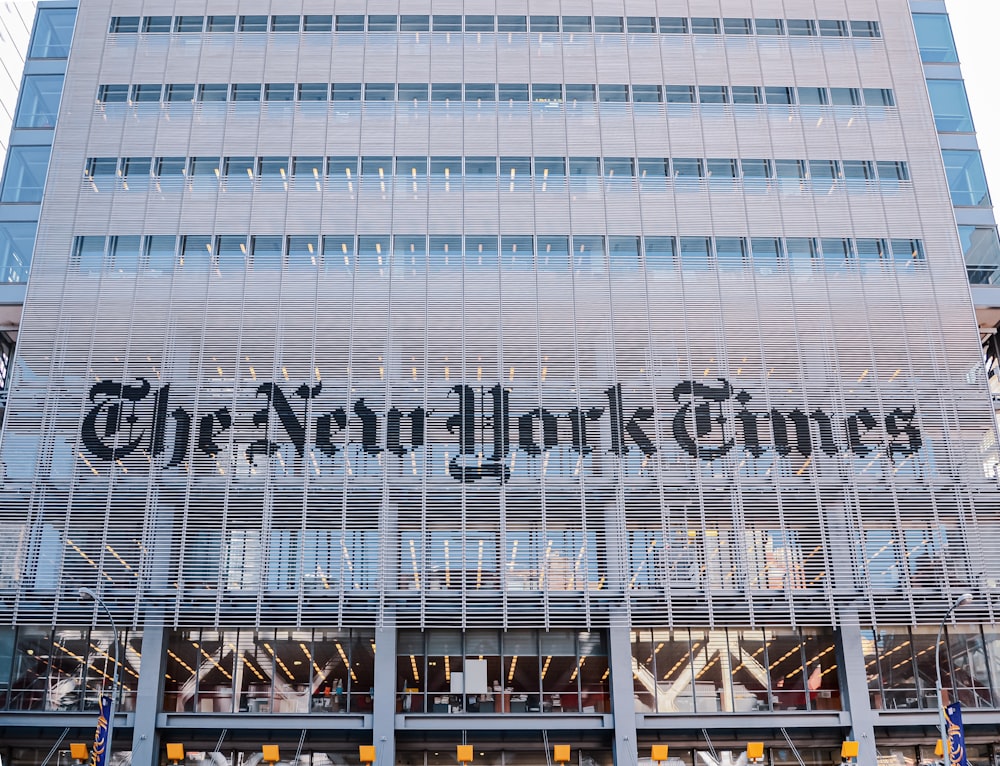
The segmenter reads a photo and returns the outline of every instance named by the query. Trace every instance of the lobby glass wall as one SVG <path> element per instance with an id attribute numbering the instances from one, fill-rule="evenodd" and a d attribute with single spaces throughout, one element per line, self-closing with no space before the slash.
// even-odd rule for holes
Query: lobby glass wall
<path id="1" fill-rule="evenodd" d="M 166 712 L 228 713 L 371 713 L 374 682 L 374 632 L 361 630 L 307 630 L 197 630 L 172 632 L 168 645 L 164 708 Z"/>
<path id="2" fill-rule="evenodd" d="M 603 633 L 566 630 L 472 630 L 465 632 L 455 630 L 415 631 L 400 631 L 397 646 L 397 713 L 610 713 L 606 640 Z"/>
<path id="3" fill-rule="evenodd" d="M 680 713 L 748 712 L 778 710 L 840 710 L 841 704 L 833 631 L 789 628 L 769 629 L 730 629 L 717 630 L 685 629 L 670 630 L 640 629 L 632 632 L 632 660 L 636 709 L 641 712 Z"/>
<path id="4" fill-rule="evenodd" d="M 874 630 L 865 632 L 864 646 L 872 706 L 879 709 L 936 708 L 935 642 L 937 631 L 934 627 L 911 628 L 899 627 Z M 959 701 L 964 708 L 995 708 L 1000 695 L 1000 632 L 987 626 L 949 626 L 941 647 L 941 670 L 946 702 Z"/>
<path id="5" fill-rule="evenodd" d="M 109 630 L 94 630 L 75 628 L 20 627 L 0 629 L 0 709 L 15 711 L 57 711 L 61 712 L 98 710 L 101 691 L 110 690 L 114 671 L 114 656 L 113 633 Z M 118 709 L 127 711 L 133 709 L 140 667 L 141 633 L 121 631 L 120 643 L 122 698 Z"/>

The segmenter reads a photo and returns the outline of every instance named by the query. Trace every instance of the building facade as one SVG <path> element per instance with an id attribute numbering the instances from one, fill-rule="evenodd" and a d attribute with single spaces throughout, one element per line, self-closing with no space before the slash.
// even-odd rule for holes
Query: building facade
<path id="1" fill-rule="evenodd" d="M 672 766 L 739 762 L 749 741 L 763 742 L 768 764 L 838 764 L 843 740 L 858 741 L 862 764 L 919 764 L 933 758 L 937 721 L 936 651 L 941 650 L 945 700 L 963 703 L 970 759 L 977 766 L 998 762 L 1000 673 L 997 434 L 954 210 L 974 174 L 953 172 L 921 60 L 932 47 L 911 12 L 941 14 L 939 2 L 892 0 L 479 0 L 337 0 L 90 0 L 79 7 L 41 4 L 38 21 L 59 10 L 69 51 L 48 64 L 62 88 L 56 123 L 2 182 L 0 218 L 38 221 L 3 436 L 0 532 L 0 757 L 13 764 L 68 763 L 68 743 L 92 739 L 97 701 L 118 670 L 122 681 L 113 763 L 164 764 L 166 743 L 184 744 L 188 763 L 255 764 L 268 743 L 291 765 L 357 763 L 359 745 L 375 745 L 378 765 L 455 763 L 455 745 L 472 744 L 477 763 L 544 764 L 565 743 L 579 765 L 647 762 L 653 744 L 669 744 Z M 961 593 L 974 593 L 937 644 L 937 626 Z M 77 594 L 91 587 L 116 620 L 117 640 L 102 609 Z M 993 222 L 985 190 L 971 203 Z"/>

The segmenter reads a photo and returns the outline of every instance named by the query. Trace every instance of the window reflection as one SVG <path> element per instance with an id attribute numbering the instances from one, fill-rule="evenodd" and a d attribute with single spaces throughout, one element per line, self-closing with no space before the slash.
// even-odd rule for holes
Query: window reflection
<path id="1" fill-rule="evenodd" d="M 374 684 L 374 632 L 359 630 L 280 630 L 246 630 L 216 631 L 206 630 L 176 631 L 171 634 L 168 642 L 164 710 L 168 712 L 232 713 L 362 713 L 371 711 L 371 696 Z"/>
<path id="2" fill-rule="evenodd" d="M 539 631 L 533 630 L 478 630 L 466 631 L 435 630 L 426 632 L 401 631 L 397 645 L 397 713 L 597 713 L 610 712 L 607 651 L 604 634 L 564 630 Z"/>
<path id="3" fill-rule="evenodd" d="M 730 629 L 715 630 L 676 630 L 638 629 L 632 632 L 632 660 L 636 711 L 661 713 L 748 712 L 775 710 L 840 710 L 840 696 L 833 632 L 824 630 L 766 629 Z"/>

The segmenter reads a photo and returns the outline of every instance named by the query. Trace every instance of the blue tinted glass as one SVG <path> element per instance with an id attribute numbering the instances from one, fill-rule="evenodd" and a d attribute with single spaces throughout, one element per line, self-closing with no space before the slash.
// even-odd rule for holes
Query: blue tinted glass
<path id="1" fill-rule="evenodd" d="M 1000 276 L 1000 240 L 995 227 L 981 227 L 966 225 L 960 225 L 959 229 L 969 280 L 974 284 L 991 284 L 996 282 Z"/>
<path id="2" fill-rule="evenodd" d="M 12 202 L 33 203 L 41 201 L 51 148 L 50 146 L 14 146 L 9 150 L 6 170 L 0 190 L 0 202 Z"/>
<path id="3" fill-rule="evenodd" d="M 922 60 L 929 63 L 958 63 L 958 55 L 949 20 L 947 14 L 915 13 L 913 17 L 916 34 Z"/>
<path id="4" fill-rule="evenodd" d="M 30 46 L 29 57 L 38 58 L 64 58 L 68 57 L 76 16 L 76 9 L 48 9 L 40 8 L 37 13 L 35 27 Z"/>
<path id="5" fill-rule="evenodd" d="M 928 79 L 927 84 L 937 129 L 941 132 L 973 132 L 974 128 L 969 104 L 964 84 L 961 80 L 938 80 Z"/>
<path id="6" fill-rule="evenodd" d="M 978 151 L 958 150 L 942 150 L 953 204 L 957 206 L 989 206 L 990 202 L 982 160 Z"/>
<path id="7" fill-rule="evenodd" d="M 29 75 L 24 78 L 18 105 L 15 128 L 53 128 L 58 112 L 63 81 L 63 75 Z"/>
<path id="8" fill-rule="evenodd" d="M 37 226 L 37 222 L 9 222 L 0 224 L 0 282 L 7 283 L 26 282 L 31 261 Z"/>

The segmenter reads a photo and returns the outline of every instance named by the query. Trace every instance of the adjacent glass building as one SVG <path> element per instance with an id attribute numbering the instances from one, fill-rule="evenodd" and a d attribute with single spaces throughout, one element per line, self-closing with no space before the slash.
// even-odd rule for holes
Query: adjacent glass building
<path id="1" fill-rule="evenodd" d="M 933 0 L 625 0 L 426 2 L 419 0 L 91 0 L 41 3 L 33 46 L 47 40 L 17 113 L 24 124 L 0 189 L 0 232 L 18 223 L 31 266 L 0 449 L 0 758 L 6 764 L 69 763 L 69 743 L 92 739 L 100 691 L 121 675 L 113 764 L 166 764 L 166 743 L 184 744 L 188 764 L 258 764 L 265 743 L 295 766 L 358 763 L 358 745 L 375 745 L 378 764 L 455 764 L 455 745 L 471 744 L 478 763 L 541 766 L 564 743 L 580 766 L 647 763 L 652 744 L 670 744 L 671 766 L 736 763 L 750 741 L 763 742 L 769 766 L 837 764 L 843 740 L 858 740 L 863 764 L 921 764 L 933 759 L 937 720 L 936 652 L 940 651 L 945 700 L 963 703 L 970 762 L 996 764 L 1000 683 L 1000 555 L 997 432 L 966 274 L 970 247 L 992 248 L 996 232 L 960 79 L 930 69 L 954 54 L 942 6 Z M 976 595 L 936 641 L 939 621 L 963 592 Z M 103 610 L 77 596 L 92 587 L 116 619 L 117 637 Z"/>

